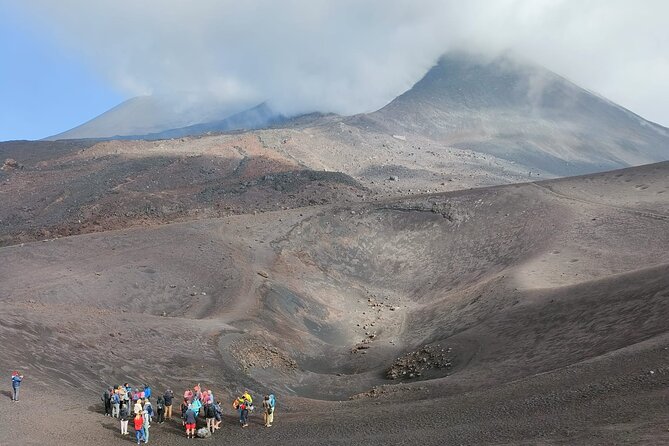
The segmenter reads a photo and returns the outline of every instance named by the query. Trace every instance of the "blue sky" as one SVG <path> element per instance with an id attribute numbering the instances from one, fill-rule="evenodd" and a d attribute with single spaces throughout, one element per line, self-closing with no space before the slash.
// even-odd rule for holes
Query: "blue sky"
<path id="1" fill-rule="evenodd" d="M 494 54 L 512 53 L 539 64 L 652 121 L 669 127 L 669 26 L 669 1 L 645 0 L 642 6 L 628 0 L 467 0 L 247 0 L 243 1 L 199 0 L 0 0 L 0 140 L 43 138 L 75 127 L 132 97 L 144 94 L 198 96 L 225 103 L 269 101 L 276 110 L 287 115 L 314 111 L 356 114 L 380 108 L 420 79 L 439 56 L 450 50 L 463 50 Z"/>
<path id="2" fill-rule="evenodd" d="M 19 139 L 40 139 L 74 127 L 109 109 L 125 99 L 122 93 L 115 90 L 84 63 L 81 58 L 67 52 L 64 47 L 54 43 L 46 33 L 42 33 L 26 20 L 21 20 L 21 15 L 4 2 L 0 0 L 0 141 Z"/>

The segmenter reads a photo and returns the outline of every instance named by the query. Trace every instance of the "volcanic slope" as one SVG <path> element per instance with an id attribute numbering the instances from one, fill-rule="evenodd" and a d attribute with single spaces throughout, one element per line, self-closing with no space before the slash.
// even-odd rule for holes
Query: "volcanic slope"
<path id="1" fill-rule="evenodd" d="M 219 122 L 248 109 L 251 104 L 242 102 L 238 103 L 222 104 L 218 101 L 182 94 L 172 95 L 140 96 L 129 99 L 96 117 L 76 127 L 56 135 L 51 136 L 45 139 L 54 140 L 96 138 L 115 138 L 159 133 L 205 122 Z M 237 119 L 240 124 L 245 121 Z"/>
<path id="2" fill-rule="evenodd" d="M 272 441 L 282 444 L 402 444 L 419 439 L 428 444 L 667 444 L 665 389 L 669 383 L 669 162 L 582 177 L 360 203 L 329 205 L 83 235 L 0 248 L 0 341 L 4 347 L 0 365 L 5 370 L 20 368 L 28 377 L 23 391 L 56 415 L 28 429 L 30 406 L 0 401 L 3 428 L 0 443 L 38 444 L 58 434 L 69 444 L 117 442 L 116 424 L 100 416 L 96 407 L 81 415 L 81 408 L 97 400 L 103 384 L 129 381 L 181 389 L 198 382 L 213 389 L 224 404 L 245 387 L 257 395 L 272 390 L 281 402 L 277 425 L 270 430 L 234 428 L 234 413 L 226 417 L 225 441 Z M 152 440 L 159 444 L 185 443 L 177 423 L 152 428 Z M 82 437 L 60 427 L 75 412 L 91 427 Z M 59 402 L 76 396 L 65 412 L 55 410 Z"/>
<path id="3" fill-rule="evenodd" d="M 669 130 L 646 120 L 611 102 L 570 82 L 545 68 L 508 57 L 489 60 L 459 52 L 446 55 L 411 89 L 380 110 L 365 117 L 378 126 L 398 132 L 401 127 L 407 134 L 425 136 L 446 146 L 463 148 L 522 164 L 533 170 L 541 170 L 558 176 L 572 175 L 666 160 L 669 155 Z"/>

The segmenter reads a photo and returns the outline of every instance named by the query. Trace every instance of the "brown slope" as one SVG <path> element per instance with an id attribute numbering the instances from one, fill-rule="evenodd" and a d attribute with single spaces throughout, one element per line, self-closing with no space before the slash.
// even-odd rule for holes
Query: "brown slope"
<path id="1" fill-rule="evenodd" d="M 0 170 L 0 226 L 0 245 L 129 227 L 160 224 L 233 214 L 258 212 L 350 200 L 365 194 L 365 188 L 343 173 L 315 171 L 284 155 L 264 148 L 261 140 L 251 133 L 199 139 L 184 139 L 155 142 L 141 141 L 113 141 L 93 143 L 43 142 L 0 145 L 0 156 L 14 157 L 22 167 Z"/>
<path id="2" fill-rule="evenodd" d="M 559 182 L 501 187 L 348 206 L 329 206 L 88 235 L 0 249 L 0 294 L 3 298 L 0 335 L 7 348 L 0 361 L 4 369 L 19 364 L 31 377 L 36 388 L 81 386 L 94 394 L 103 382 L 151 380 L 157 386 L 184 386 L 194 380 L 207 383 L 227 400 L 244 385 L 257 393 L 270 388 L 286 400 L 287 424 L 276 436 L 277 441 L 313 442 L 315 433 L 324 445 L 345 437 L 364 444 L 400 443 L 419 436 L 429 445 L 446 439 L 463 443 L 536 443 L 540 438 L 584 444 L 653 440 L 661 442 L 662 388 L 666 380 L 667 256 L 669 221 L 648 214 L 661 215 L 667 202 L 657 190 L 669 165 L 665 164 L 571 180 L 569 192 L 553 193 Z M 297 394 L 322 399 L 342 398 L 387 381 L 383 374 L 395 358 L 421 348 L 428 343 L 452 348 L 454 359 L 448 376 L 426 373 L 426 380 L 382 387 L 379 400 L 364 397 L 348 403 L 331 404 L 295 398 Z M 647 175 L 649 187 L 625 199 L 629 175 Z M 607 199 L 581 199 L 596 177 L 603 196 L 620 196 L 614 207 Z M 365 353 L 350 353 L 367 338 Z M 163 432 L 163 441 L 176 441 L 173 433 Z M 643 211 L 634 210 L 634 202 L 643 202 Z"/>

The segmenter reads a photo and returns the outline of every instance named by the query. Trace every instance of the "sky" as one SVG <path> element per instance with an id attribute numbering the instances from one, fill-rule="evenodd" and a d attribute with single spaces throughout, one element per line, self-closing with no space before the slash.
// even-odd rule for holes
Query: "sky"
<path id="1" fill-rule="evenodd" d="M 458 0 L 183 0 L 0 0 L 0 140 L 42 138 L 79 125 L 126 99 L 139 95 L 189 94 L 230 102 L 268 101 L 278 111 L 288 114 L 316 111 L 351 114 L 376 110 L 413 86 L 445 51 L 462 50 L 493 55 L 509 52 L 542 65 L 654 122 L 669 126 L 669 2 L 662 0 L 470 0 L 466 2 Z"/>

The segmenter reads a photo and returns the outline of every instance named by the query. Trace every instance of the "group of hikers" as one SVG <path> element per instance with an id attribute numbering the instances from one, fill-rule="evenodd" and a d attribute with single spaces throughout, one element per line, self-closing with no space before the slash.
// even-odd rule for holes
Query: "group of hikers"
<path id="1" fill-rule="evenodd" d="M 120 430 L 122 435 L 129 435 L 128 428 L 129 420 L 132 419 L 137 443 L 148 443 L 151 424 L 155 418 L 156 423 L 161 424 L 172 418 L 174 397 L 173 391 L 169 388 L 155 399 L 155 410 L 151 400 L 153 396 L 151 386 L 145 385 L 141 390 L 126 384 L 109 387 L 102 396 L 106 416 L 114 417 L 120 419 Z M 215 399 L 212 390 L 203 389 L 199 384 L 184 392 L 180 408 L 182 424 L 185 428 L 187 438 L 208 437 L 219 429 L 222 421 L 222 409 L 219 401 Z M 239 412 L 239 420 L 241 427 L 247 427 L 249 414 L 254 410 L 252 395 L 247 391 L 233 401 L 233 408 Z M 264 427 L 272 427 L 275 405 L 275 395 L 265 395 L 262 406 L 264 423 Z M 205 426 L 196 431 L 198 420 L 201 414 L 205 421 Z"/>

